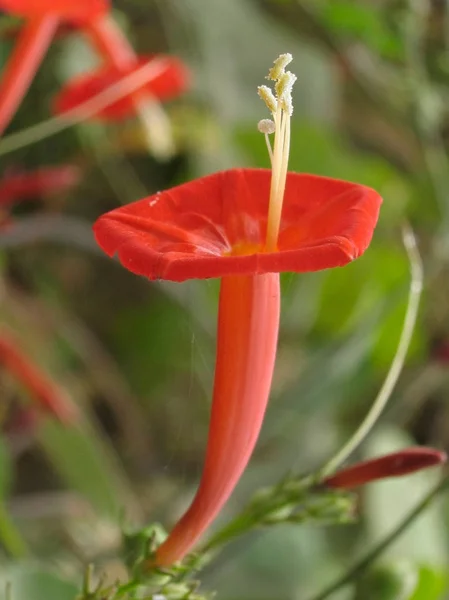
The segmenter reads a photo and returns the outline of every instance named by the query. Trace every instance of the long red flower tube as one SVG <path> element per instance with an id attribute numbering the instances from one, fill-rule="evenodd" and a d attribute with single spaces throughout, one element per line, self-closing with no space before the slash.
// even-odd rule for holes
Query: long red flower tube
<path id="1" fill-rule="evenodd" d="M 0 80 L 0 135 L 3 133 L 17 110 L 32 81 L 39 66 L 55 34 L 61 20 L 84 21 L 98 16 L 107 10 L 107 0 L 78 0 L 72 3 L 65 0 L 0 0 L 0 9 L 29 19 L 23 27 L 18 37 L 12 54 L 7 63 Z"/>
<path id="2" fill-rule="evenodd" d="M 256 443 L 268 400 L 275 359 L 280 310 L 279 273 L 283 271 L 313 271 L 344 265 L 361 255 L 369 245 L 377 219 L 381 200 L 375 191 L 360 185 L 323 177 L 287 173 L 290 127 L 292 74 L 284 70 L 292 56 L 281 55 L 268 75 L 276 82 L 276 98 L 265 86 L 259 90 L 273 114 L 273 122 L 263 122 L 260 129 L 275 132 L 274 148 L 269 147 L 273 171 L 261 169 L 236 169 L 213 174 L 112 211 L 100 217 L 93 227 L 97 241 L 108 255 L 117 254 L 122 264 L 131 271 L 149 278 L 182 281 L 191 278 L 221 277 L 215 376 L 211 417 L 204 468 L 198 491 L 190 507 L 155 553 L 154 565 L 165 566 L 182 559 L 194 546 L 227 500 L 246 466 Z"/>
<path id="3" fill-rule="evenodd" d="M 19 343 L 11 333 L 2 329 L 0 332 L 0 364 L 18 380 L 27 389 L 39 408 L 65 424 L 70 424 L 75 422 L 77 418 L 77 412 L 74 405 L 70 401 L 63 390 L 56 385 L 46 374 L 45 375 L 22 350 Z"/>

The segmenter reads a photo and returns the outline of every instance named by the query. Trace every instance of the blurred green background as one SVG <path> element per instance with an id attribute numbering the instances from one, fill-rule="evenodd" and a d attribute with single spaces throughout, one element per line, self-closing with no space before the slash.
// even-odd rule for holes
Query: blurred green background
<path id="1" fill-rule="evenodd" d="M 0 156 L 0 175 L 12 167 L 32 168 L 70 162 L 82 169 L 82 183 L 68 193 L 17 206 L 12 215 L 14 228 L 0 234 L 0 317 L 17 335 L 27 353 L 68 392 L 85 416 L 83 427 L 78 431 L 41 419 L 33 429 L 13 426 L 17 407 L 27 401 L 26 392 L 5 372 L 0 373 L 4 433 L 0 441 L 0 492 L 5 508 L 31 549 L 31 556 L 11 561 L 3 551 L 0 561 L 0 582 L 12 581 L 13 600 L 71 600 L 77 592 L 85 565 L 93 561 L 111 580 L 124 574 L 117 556 L 123 515 L 127 524 L 160 521 L 169 527 L 186 507 L 198 483 L 206 439 L 213 373 L 218 284 L 214 281 L 193 281 L 181 284 L 151 283 L 135 276 L 101 253 L 92 239 L 91 224 L 102 212 L 207 173 L 235 166 L 269 166 L 265 144 L 255 125 L 267 113 L 256 92 L 276 55 L 291 51 L 298 80 L 295 91 L 290 169 L 352 180 L 374 187 L 385 198 L 380 221 L 367 255 L 343 269 L 283 277 L 283 311 L 275 381 L 263 431 L 250 465 L 220 520 L 235 514 L 257 487 L 272 484 L 289 470 L 308 471 L 317 468 L 343 444 L 369 409 L 395 353 L 407 304 L 410 274 L 401 236 L 401 223 L 409 219 L 416 233 L 425 268 L 424 295 L 408 359 L 389 407 L 355 458 L 372 456 L 413 443 L 449 447 L 449 299 L 449 110 L 449 4 L 444 0 L 115 0 L 115 15 L 139 52 L 169 52 L 181 57 L 193 71 L 193 89 L 167 106 L 178 150 L 171 161 L 162 164 L 149 155 L 137 120 L 111 126 L 87 122 Z M 367 487 L 359 497 L 359 524 L 327 528 L 284 526 L 242 538 L 232 544 L 203 572 L 202 585 L 224 600 L 308 600 L 383 537 L 428 490 L 440 473 L 428 472 Z M 434 503 L 359 581 L 331 597 L 337 600 L 434 600 L 448 598 L 449 497 Z M 93 66 L 95 59 L 82 37 L 73 33 L 55 41 L 7 135 L 49 118 L 51 99 L 65 80 Z M 0 42 L 0 61 L 6 61 L 14 41 L 5 35 Z M 0 515 L 0 541 L 8 534 Z M 6 29 L 13 22 L 5 15 L 0 22 Z"/>

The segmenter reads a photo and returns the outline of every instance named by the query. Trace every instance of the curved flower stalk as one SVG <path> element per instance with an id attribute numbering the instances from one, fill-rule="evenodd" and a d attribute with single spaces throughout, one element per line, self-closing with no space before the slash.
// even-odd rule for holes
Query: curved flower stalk
<path id="1" fill-rule="evenodd" d="M 22 350 L 20 344 L 10 332 L 2 328 L 0 332 L 0 365 L 15 377 L 28 391 L 31 397 L 39 408 L 66 425 L 73 423 L 77 420 L 77 413 L 76 409 L 63 390 L 56 385 Z"/>
<path id="2" fill-rule="evenodd" d="M 64 0 L 0 0 L 0 9 L 27 19 L 16 41 L 13 52 L 8 61 L 0 79 L 0 136 L 5 130 L 18 108 L 31 83 L 60 23 L 66 20 L 79 23 L 97 17 L 108 9 L 107 0 L 78 0 L 71 2 Z"/>
<path id="3" fill-rule="evenodd" d="M 65 86 L 55 99 L 55 111 L 61 115 L 102 91 L 150 61 L 163 59 L 164 67 L 155 78 L 144 83 L 141 88 L 118 102 L 112 104 L 98 114 L 97 118 L 105 120 L 121 120 L 137 114 L 142 122 L 149 147 L 154 155 L 162 159 L 168 159 L 174 152 L 170 121 L 160 103 L 175 97 L 185 91 L 189 84 L 189 75 L 187 69 L 179 59 L 160 55 L 138 56 L 110 14 L 90 21 L 83 27 L 83 31 L 104 61 L 104 67 L 92 73 L 75 78 Z"/>
<path id="4" fill-rule="evenodd" d="M 94 227 L 97 242 L 108 255 L 117 254 L 122 264 L 131 271 L 152 279 L 167 279 L 180 282 L 192 278 L 221 277 L 215 375 L 211 416 L 204 468 L 197 494 L 188 510 L 156 551 L 154 564 L 165 566 L 181 559 L 191 550 L 226 502 L 245 468 L 255 446 L 267 404 L 274 366 L 279 323 L 279 273 L 283 271 L 305 272 L 345 265 L 362 254 L 369 245 L 378 216 L 381 199 L 375 191 L 364 186 L 329 178 L 287 172 L 292 108 L 291 90 L 295 77 L 284 69 L 292 58 L 288 54 L 278 57 L 268 77 L 275 82 L 275 95 L 264 85 L 258 90 L 273 115 L 273 120 L 260 122 L 259 128 L 266 136 L 273 169 L 234 169 L 207 176 L 112 211 L 99 218 Z M 268 137 L 271 131 L 276 135 L 272 149 Z"/>

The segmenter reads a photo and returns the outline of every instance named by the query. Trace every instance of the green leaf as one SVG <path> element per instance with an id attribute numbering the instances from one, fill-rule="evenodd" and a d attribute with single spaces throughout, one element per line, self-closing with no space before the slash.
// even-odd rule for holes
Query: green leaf
<path id="1" fill-rule="evenodd" d="M 417 566 L 408 561 L 397 561 L 378 565 L 369 570 L 361 579 L 357 581 L 355 600 L 409 600 L 411 594 L 416 588 L 419 576 Z"/>
<path id="2" fill-rule="evenodd" d="M 365 43 L 374 50 L 392 58 L 396 58 L 400 57 L 403 51 L 403 46 L 400 39 L 388 26 L 382 16 L 382 13 L 376 8 L 347 0 L 333 0 L 330 2 L 326 3 L 321 13 L 321 18 L 324 24 L 331 30 L 340 35 L 347 35 L 355 37 Z"/>
<path id="3" fill-rule="evenodd" d="M 118 316 L 113 334 L 115 339 L 119 361 L 132 384 L 139 393 L 145 394 L 156 385 L 164 383 L 172 377 L 174 369 L 190 370 L 192 332 L 189 320 L 185 312 L 180 306 L 165 295 L 155 293 L 149 303 L 139 307 L 134 306 L 132 310 L 124 311 Z"/>
<path id="4" fill-rule="evenodd" d="M 10 585 L 10 594 L 11 600 L 74 600 L 79 590 L 73 583 L 66 581 L 62 579 L 54 573 L 41 571 L 30 567 L 13 567 L 1 573 L 0 574 L 0 600 L 7 600 L 6 590 L 6 586 Z"/>
<path id="5" fill-rule="evenodd" d="M 96 511 L 102 515 L 117 520 L 120 511 L 125 503 L 127 482 L 122 476 L 120 465 L 115 462 L 103 445 L 88 430 L 87 426 L 82 430 L 63 427 L 53 421 L 48 420 L 43 425 L 40 434 L 40 440 L 46 452 L 62 480 L 71 488 L 81 493 L 91 504 Z"/>
<path id="6" fill-rule="evenodd" d="M 415 590 L 408 600 L 439 600 L 448 586 L 448 577 L 447 572 L 428 565 L 421 565 L 419 572 L 419 579 Z"/>

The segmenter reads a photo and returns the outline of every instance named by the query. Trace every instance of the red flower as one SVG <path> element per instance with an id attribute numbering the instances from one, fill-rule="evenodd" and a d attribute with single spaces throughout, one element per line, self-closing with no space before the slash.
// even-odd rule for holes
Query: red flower
<path id="1" fill-rule="evenodd" d="M 116 121 L 132 117 L 136 112 L 136 97 L 148 94 L 153 98 L 164 101 L 177 97 L 188 87 L 188 74 L 186 68 L 180 60 L 173 57 L 158 55 L 141 56 L 131 65 L 120 70 L 113 66 L 107 66 L 99 69 L 92 73 L 80 75 L 71 80 L 56 97 L 54 103 L 55 112 L 62 115 L 67 111 L 75 108 L 80 104 L 95 96 L 154 59 L 164 59 L 164 67 L 158 75 L 153 79 L 143 82 L 142 87 L 131 95 L 111 104 L 99 112 L 96 117 L 100 119 Z"/>
<path id="2" fill-rule="evenodd" d="M 9 205 L 25 199 L 29 199 L 38 198 L 42 196 L 61 192 L 76 185 L 80 181 L 81 171 L 74 165 L 62 165 L 53 167 L 44 167 L 31 172 L 11 170 L 5 173 L 0 181 L 0 206 Z"/>
<path id="3" fill-rule="evenodd" d="M 108 0 L 0 0 L 0 9 L 28 18 L 28 22 L 24 26 L 17 41 L 12 55 L 9 59 L 0 79 L 0 136 L 10 122 L 27 90 L 56 32 L 58 26 L 62 20 L 82 22 L 105 13 L 108 8 Z"/>
<path id="4" fill-rule="evenodd" d="M 431 467 L 446 462 L 447 458 L 445 453 L 432 448 L 420 447 L 412 447 L 397 452 L 373 459 L 358 463 L 350 467 L 344 469 L 324 479 L 323 484 L 327 487 L 338 489 L 349 489 L 379 480 L 388 478 L 401 476 Z"/>
<path id="5" fill-rule="evenodd" d="M 204 177 L 117 209 L 101 217 L 94 228 L 98 242 L 109 255 L 117 253 L 123 265 L 133 272 L 154 279 L 181 281 L 192 278 L 204 278 L 288 271 L 299 272 L 315 271 L 347 264 L 362 254 L 369 244 L 379 212 L 380 198 L 374 190 L 354 183 L 312 175 L 288 173 L 282 218 L 276 252 L 268 252 L 264 249 L 266 234 L 271 172 L 267 169 L 233 169 Z"/>
<path id="6" fill-rule="evenodd" d="M 36 19 L 46 15 L 52 14 L 60 19 L 80 22 L 84 22 L 89 19 L 96 18 L 104 14 L 108 7 L 108 0 L 78 0 L 74 1 L 62 0 L 0 0 L 0 9 L 12 14 L 33 19 Z"/>
<path id="7" fill-rule="evenodd" d="M 173 144 L 169 122 L 159 102 L 171 99 L 182 93 L 188 86 L 190 77 L 186 67 L 180 60 L 160 55 L 138 56 L 114 20 L 109 15 L 91 21 L 82 29 L 104 61 L 104 67 L 94 72 L 73 79 L 55 99 L 55 113 L 62 114 L 89 100 L 152 61 L 162 67 L 151 80 L 144 81 L 139 89 L 135 89 L 119 101 L 115 102 L 97 113 L 96 117 L 107 120 L 119 120 L 138 115 L 143 126 L 143 130 L 147 137 L 148 145 L 155 155 L 163 159 L 173 155 Z"/>
<path id="8" fill-rule="evenodd" d="M 41 410 L 46 412 L 65 424 L 69 424 L 75 422 L 77 418 L 77 411 L 63 390 L 56 385 L 22 350 L 19 343 L 11 333 L 7 332 L 3 329 L 0 333 L 0 364 L 20 382 L 28 391 Z"/>
<path id="9" fill-rule="evenodd" d="M 292 56 L 281 55 L 270 72 L 270 78 L 276 81 L 276 99 L 266 87 L 259 90 L 273 114 L 274 123 L 264 124 L 263 129 L 276 130 L 274 148 L 269 147 L 273 170 L 237 169 L 211 175 L 144 199 L 106 214 L 97 221 L 94 230 L 99 245 L 110 255 L 117 253 L 122 264 L 133 272 L 154 279 L 160 278 L 181 281 L 191 278 L 221 277 L 215 376 L 211 419 L 204 468 L 198 491 L 190 507 L 157 551 L 155 561 L 157 565 L 168 565 L 182 558 L 194 545 L 227 500 L 246 466 L 257 440 L 269 395 L 275 359 L 279 322 L 280 300 L 279 271 L 311 271 L 343 265 L 358 257 L 368 246 L 376 223 L 381 199 L 374 191 L 359 185 L 322 177 L 287 173 L 291 107 L 290 91 L 295 77 L 284 69 Z"/>

